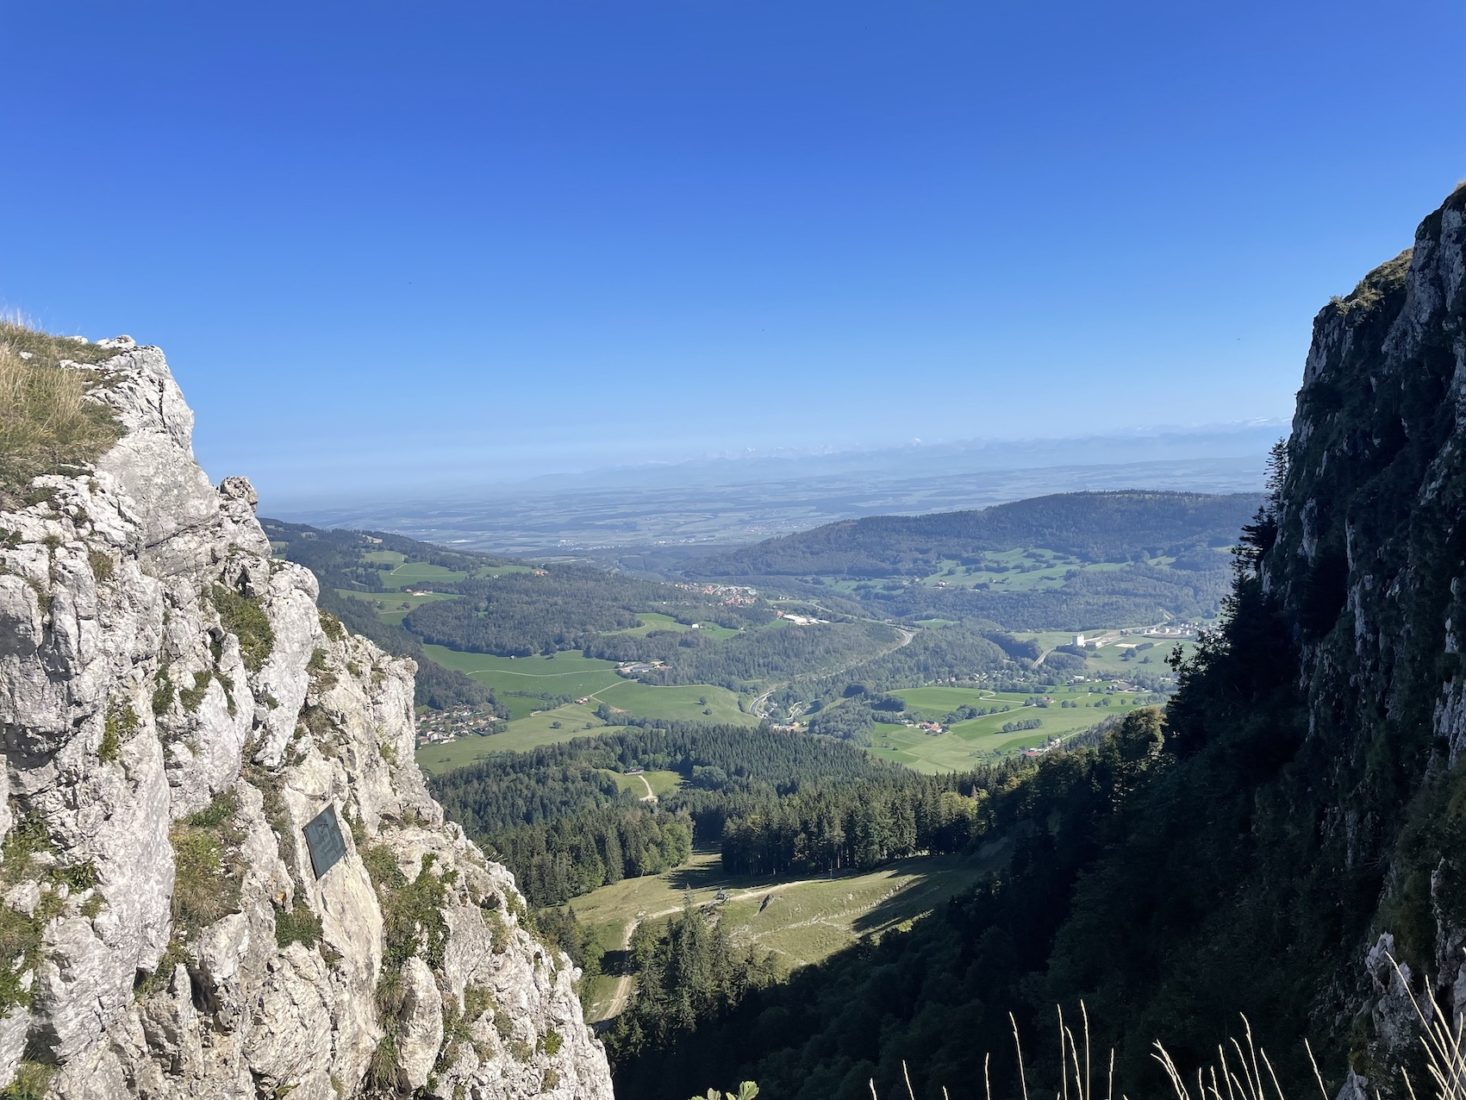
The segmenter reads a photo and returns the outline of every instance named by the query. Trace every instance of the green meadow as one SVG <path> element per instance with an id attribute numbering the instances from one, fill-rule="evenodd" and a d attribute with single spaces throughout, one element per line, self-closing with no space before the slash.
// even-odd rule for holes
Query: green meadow
<path id="1" fill-rule="evenodd" d="M 451 570 L 445 567 L 425 562 L 409 561 L 402 552 L 382 550 L 362 554 L 362 560 L 381 566 L 380 579 L 384 589 L 399 589 L 410 585 L 437 582 L 448 582 L 462 580 L 470 576 L 469 572 Z M 475 577 L 487 577 L 516 572 L 530 572 L 532 567 L 520 564 L 489 565 L 473 570 L 471 575 Z"/>
<path id="2" fill-rule="evenodd" d="M 570 704 L 508 722 L 499 732 L 483 736 L 469 736 L 450 743 L 424 746 L 416 751 L 415 758 L 420 768 L 430 776 L 466 766 L 493 754 L 527 752 L 539 747 L 585 737 L 604 735 L 622 731 L 627 727 L 607 724 L 597 719 L 590 708 Z"/>
<path id="3" fill-rule="evenodd" d="M 653 632 L 666 631 L 679 633 L 688 632 L 694 629 L 692 625 L 679 622 L 670 616 L 655 612 L 638 612 L 640 625 L 608 633 L 619 635 L 626 635 L 643 637 Z M 738 631 L 713 623 L 700 623 L 696 628 L 701 634 L 719 640 L 735 635 Z"/>
<path id="4" fill-rule="evenodd" d="M 728 896 L 718 911 L 736 940 L 773 954 L 786 972 L 823 960 L 863 939 L 902 927 L 976 884 L 1006 857 L 1006 848 L 995 844 L 985 860 L 953 856 L 913 858 L 894 862 L 869 872 L 807 878 L 739 876 L 724 873 L 716 851 L 696 851 L 689 864 L 663 875 L 624 880 L 575 899 L 570 905 L 579 920 L 594 931 L 600 943 L 610 951 L 623 947 L 633 926 L 640 921 L 664 921 L 688 905 L 713 905 L 720 889 Z M 615 1000 L 618 978 L 603 974 L 592 987 L 589 1021 L 607 1019 Z"/>
<path id="5" fill-rule="evenodd" d="M 908 718 L 935 721 L 964 705 L 981 709 L 1006 705 L 1011 709 L 957 722 L 938 735 L 896 723 L 878 723 L 871 735 L 869 750 L 872 754 L 926 773 L 963 770 L 1002 754 L 1042 745 L 1051 737 L 1061 738 L 1088 729 L 1109 717 L 1152 704 L 1149 693 L 1111 692 L 1103 684 L 1084 684 L 1052 690 L 1044 696 L 970 688 L 938 686 L 890 692 L 906 704 Z M 1002 726 L 1035 719 L 1042 723 L 1038 728 L 1004 732 Z M 1023 706 L 1024 701 L 1039 698 L 1051 700 L 1047 706 Z"/>
<path id="6" fill-rule="evenodd" d="M 629 793 L 638 799 L 645 798 L 649 787 L 652 794 L 661 797 L 677 789 L 682 784 L 682 778 L 679 773 L 671 771 L 647 771 L 634 775 L 629 775 L 618 772 L 600 769 L 605 774 L 613 779 L 621 791 Z"/>
<path id="7" fill-rule="evenodd" d="M 1152 675 L 1167 672 L 1166 661 L 1179 643 L 1184 655 L 1189 656 L 1195 649 L 1195 642 L 1191 640 L 1181 641 L 1131 636 L 1118 643 L 1113 643 L 1097 649 L 1086 647 L 1085 654 L 1087 664 L 1090 668 L 1123 677 L 1129 671 L 1143 670 Z"/>
<path id="8" fill-rule="evenodd" d="M 622 679 L 617 684 L 596 692 L 596 698 L 616 710 L 651 719 L 695 721 L 749 725 L 757 725 L 757 719 L 739 709 L 739 697 L 725 688 L 709 685 L 656 686 Z"/>
<path id="9" fill-rule="evenodd" d="M 996 591 L 1019 592 L 1061 588 L 1071 572 L 1117 572 L 1129 568 L 1129 562 L 1092 562 L 1051 550 L 1039 548 L 1017 548 L 1004 551 L 983 553 L 977 566 L 950 559 L 941 560 L 934 571 L 920 580 L 924 585 L 969 588 L 981 585 Z M 1148 560 L 1147 564 L 1159 567 L 1170 565 L 1175 558 L 1157 557 Z"/>
<path id="10" fill-rule="evenodd" d="M 427 563 L 408 562 L 380 574 L 380 581 L 385 589 L 398 589 L 416 584 L 439 582 L 450 582 L 462 580 L 469 576 L 466 572 L 450 570 L 444 567 Z"/>
<path id="11" fill-rule="evenodd" d="M 423 604 L 455 599 L 455 595 L 435 592 L 414 594 L 400 592 L 380 593 L 337 588 L 337 594 L 344 598 L 373 605 L 379 620 L 394 625 L 400 625 L 403 619 L 410 611 Z"/>
<path id="12" fill-rule="evenodd" d="M 449 744 L 425 746 L 417 752 L 418 763 L 425 771 L 436 773 L 460 767 L 494 753 L 521 752 L 583 736 L 594 736 L 625 728 L 603 722 L 594 712 L 601 702 L 624 715 L 642 718 L 755 725 L 758 720 L 740 710 L 738 695 L 714 685 L 654 686 L 619 677 L 612 662 L 589 658 L 574 652 L 518 658 L 462 652 L 431 644 L 423 647 L 428 657 L 447 667 L 458 669 L 493 688 L 499 702 L 508 709 L 510 718 L 502 731 L 484 737 L 471 736 Z M 586 704 L 554 700 L 586 698 Z"/>
<path id="13" fill-rule="evenodd" d="M 424 652 L 433 660 L 446 667 L 460 670 L 490 687 L 497 693 L 512 693 L 580 697 L 625 681 L 616 674 L 614 662 L 585 657 L 577 652 L 559 652 L 549 656 L 509 657 L 457 651 L 438 645 L 424 645 Z"/>

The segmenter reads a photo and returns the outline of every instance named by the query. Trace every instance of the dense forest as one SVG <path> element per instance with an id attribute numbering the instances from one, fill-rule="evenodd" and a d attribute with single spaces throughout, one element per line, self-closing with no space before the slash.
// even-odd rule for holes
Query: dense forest
<path id="1" fill-rule="evenodd" d="M 916 516 L 882 516 L 838 523 L 698 560 L 687 566 L 689 574 L 781 588 L 845 612 L 908 620 L 932 618 L 992 621 L 1009 630 L 1088 629 L 1107 625 L 1151 621 L 1165 614 L 1194 619 L 1212 616 L 1229 584 L 1227 549 L 1258 502 L 1257 496 L 1127 491 L 1052 495 L 972 511 Z M 1047 571 L 1040 584 L 1024 577 Z"/>
<path id="2" fill-rule="evenodd" d="M 423 604 L 408 615 L 403 624 L 425 641 L 462 650 L 516 656 L 583 648 L 605 633 L 638 627 L 641 611 L 655 611 L 686 623 L 708 622 L 733 628 L 769 621 L 774 616 L 767 608 L 728 606 L 687 589 L 583 566 L 556 564 L 534 570 L 436 585 L 437 590 L 459 594 L 463 599 Z"/>
<path id="3" fill-rule="evenodd" d="M 773 984 L 778 971 L 773 958 L 734 943 L 718 921 L 689 907 L 663 927 L 640 924 L 633 935 L 628 957 L 631 972 L 637 974 L 637 991 L 627 1011 L 615 1019 L 605 1041 L 614 1060 L 642 1049 L 663 1047 L 694 1030 L 701 1021 L 726 1014 L 738 1008 L 753 991 Z"/>
<path id="4" fill-rule="evenodd" d="M 618 1091 L 652 1100 L 689 1095 L 702 1082 L 754 1078 L 766 1092 L 801 1100 L 866 1098 L 872 1076 L 882 1096 L 900 1091 L 901 1060 L 908 1062 L 918 1096 L 934 1095 L 945 1084 L 953 1097 L 979 1096 L 985 1052 L 1005 1050 L 1009 1008 L 1031 1003 L 1028 1022 L 1052 1008 L 1032 970 L 1054 940 L 1080 869 L 1095 859 L 1138 791 L 1169 769 L 1158 711 L 1129 714 L 1098 746 L 1055 756 L 1024 772 L 1011 772 L 971 801 L 956 792 L 938 796 L 937 806 L 947 808 L 952 850 L 972 850 L 977 839 L 1003 835 L 1014 846 L 1006 871 L 904 934 L 854 948 L 824 964 L 796 972 L 786 983 L 750 989 L 737 1005 L 710 1012 L 689 1023 L 646 1019 L 662 1001 L 632 1005 L 639 1025 L 615 1034 Z M 1017 1087 L 1009 1064 L 994 1064 L 995 1087 Z"/>
<path id="5" fill-rule="evenodd" d="M 516 872 L 522 890 L 537 906 L 557 905 L 606 883 L 671 869 L 687 859 L 693 842 L 720 847 L 724 866 L 733 873 L 817 872 L 876 864 L 923 851 L 960 851 L 986 828 L 983 807 L 988 792 L 1010 780 L 1023 766 L 1015 762 L 973 774 L 925 776 L 876 761 L 854 748 L 822 739 L 739 727 L 684 726 L 634 730 L 542 748 L 532 753 L 498 756 L 433 779 L 434 792 L 450 815 Z M 684 783 L 651 806 L 619 791 L 609 773 L 634 768 L 675 771 Z"/>

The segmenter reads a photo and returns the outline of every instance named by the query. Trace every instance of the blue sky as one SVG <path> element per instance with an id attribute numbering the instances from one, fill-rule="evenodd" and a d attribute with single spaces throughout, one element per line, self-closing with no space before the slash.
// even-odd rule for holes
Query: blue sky
<path id="1" fill-rule="evenodd" d="M 1255 4 L 611 2 L 313 2 L 309 4 L 7 4 L 7 166 L 0 179 L 8 232 L 0 259 L 0 303 L 53 329 L 162 344 L 199 417 L 195 446 L 212 476 L 248 472 L 271 500 L 446 487 L 563 469 L 754 448 L 1044 435 L 1289 415 L 1316 308 L 1409 242 L 1414 226 L 1465 175 L 1466 7 L 1459 4 Z"/>

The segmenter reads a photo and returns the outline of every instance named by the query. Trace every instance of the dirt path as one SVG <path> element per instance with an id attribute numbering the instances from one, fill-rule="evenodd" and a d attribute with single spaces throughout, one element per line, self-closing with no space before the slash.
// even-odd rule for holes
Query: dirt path
<path id="1" fill-rule="evenodd" d="M 647 794 L 641 801 L 654 803 L 658 801 L 657 796 L 651 787 L 644 774 L 638 776 L 646 790 Z"/>
<path id="2" fill-rule="evenodd" d="M 618 1016 L 625 1009 L 633 984 L 633 978 L 629 973 L 618 977 L 604 1020 L 597 1023 L 606 1023 Z M 620 948 L 624 951 L 629 950 L 633 935 L 640 922 L 639 918 L 631 921 L 627 927 Z"/>
<path id="3" fill-rule="evenodd" d="M 723 904 L 781 892 L 794 887 L 827 880 L 829 876 L 818 876 L 813 878 L 800 879 L 727 893 Z M 634 985 L 634 979 L 629 973 L 617 978 L 615 987 L 605 1017 L 596 1024 L 605 1024 L 624 1011 Z M 634 933 L 642 922 L 672 915 L 682 911 L 682 904 L 647 913 L 641 913 L 628 923 L 620 947 L 623 951 L 629 950 Z"/>

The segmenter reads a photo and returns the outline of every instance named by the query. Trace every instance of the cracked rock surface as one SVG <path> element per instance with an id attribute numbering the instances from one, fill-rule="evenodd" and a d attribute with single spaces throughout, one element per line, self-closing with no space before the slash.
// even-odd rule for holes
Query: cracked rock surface
<path id="1" fill-rule="evenodd" d="M 249 481 L 233 476 L 214 488 L 191 456 L 192 416 L 159 350 L 125 342 L 100 366 L 97 396 L 114 410 L 125 434 L 90 470 L 38 479 L 29 506 L 0 515 L 0 942 L 23 948 L 0 964 L 0 1089 L 24 1073 L 58 1097 L 290 1097 L 300 1100 L 411 1094 L 457 1100 L 540 1096 L 608 1100 L 612 1088 L 603 1049 L 583 1022 L 570 960 L 543 947 L 524 926 L 525 905 L 508 870 L 487 860 L 431 798 L 413 759 L 413 663 L 389 657 L 316 609 L 317 581 L 304 567 L 272 559 Z M 339 818 L 345 855 L 317 879 L 302 828 L 328 805 Z"/>

